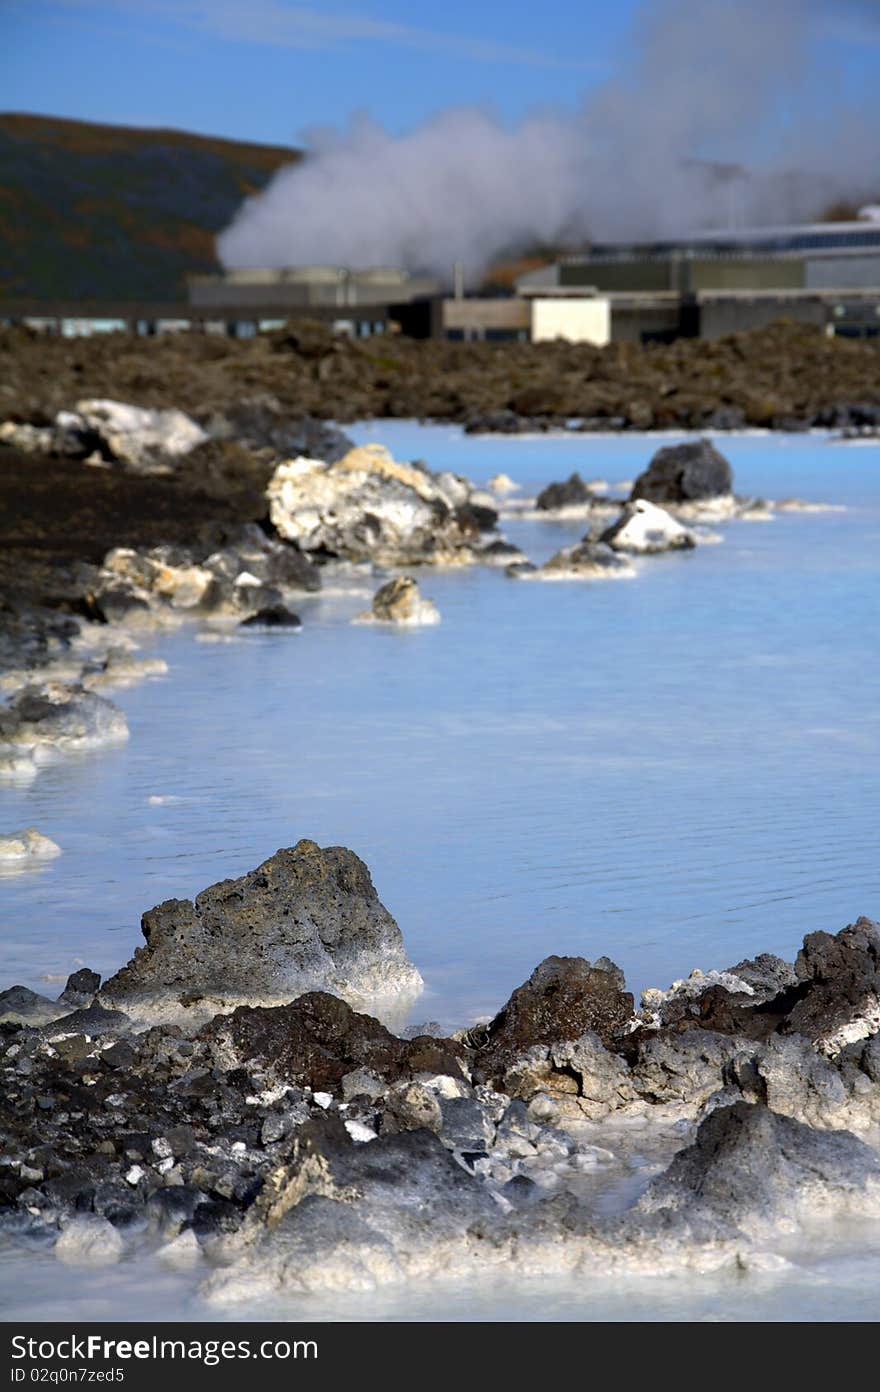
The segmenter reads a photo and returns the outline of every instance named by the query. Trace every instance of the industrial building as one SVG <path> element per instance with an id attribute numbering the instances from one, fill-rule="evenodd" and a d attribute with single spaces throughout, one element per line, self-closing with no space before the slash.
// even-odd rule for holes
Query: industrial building
<path id="1" fill-rule="evenodd" d="M 611 304 L 611 339 L 666 340 L 681 336 L 712 338 L 737 330 L 759 327 L 781 317 L 814 324 L 836 333 L 853 336 L 876 336 L 880 331 L 880 220 L 866 219 L 852 222 L 700 233 L 681 240 L 650 243 L 597 243 L 585 254 L 563 257 L 559 262 L 522 276 L 515 285 L 519 296 L 586 290 L 607 295 Z"/>
<path id="2" fill-rule="evenodd" d="M 453 295 L 444 294 L 437 279 L 396 268 L 359 269 L 324 266 L 240 270 L 189 279 L 187 301 L 171 304 L 36 304 L 0 300 L 0 318 L 72 334 L 120 327 L 141 333 L 188 329 L 246 335 L 302 317 L 318 319 L 356 336 L 392 331 L 412 336 L 541 342 L 557 338 L 601 346 L 610 341 L 668 342 L 680 337 L 713 338 L 787 318 L 845 336 L 880 336 L 880 217 L 850 222 L 695 234 L 687 238 L 653 243 L 602 243 L 518 277 L 513 295 L 465 296 L 458 274 Z"/>

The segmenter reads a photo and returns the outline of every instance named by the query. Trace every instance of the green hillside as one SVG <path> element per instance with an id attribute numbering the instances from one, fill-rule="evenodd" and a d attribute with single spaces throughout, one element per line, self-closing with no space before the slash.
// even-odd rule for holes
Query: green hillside
<path id="1" fill-rule="evenodd" d="M 279 167 L 301 157 L 295 149 L 240 142 L 163 129 L 135 129 L 32 115 L 0 114 L 0 298 L 181 300 L 185 295 L 185 273 L 218 269 L 213 237 L 229 223 L 244 197 L 264 187 Z"/>

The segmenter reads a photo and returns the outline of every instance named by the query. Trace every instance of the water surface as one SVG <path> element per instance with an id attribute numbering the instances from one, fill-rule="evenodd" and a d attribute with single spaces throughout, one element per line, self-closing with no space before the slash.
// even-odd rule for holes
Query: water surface
<path id="1" fill-rule="evenodd" d="M 128 745 L 53 765 L 29 787 L 0 787 L 0 828 L 38 825 L 65 853 L 41 869 L 0 881 L 0 980 L 39 987 L 83 962 L 109 973 L 139 944 L 139 913 L 167 896 L 189 896 L 219 878 L 240 874 L 301 836 L 352 847 L 365 859 L 429 986 L 415 1013 L 457 1023 L 494 1009 L 548 952 L 613 956 L 636 989 L 767 949 L 792 957 L 804 933 L 880 912 L 877 848 L 880 687 L 876 648 L 880 610 L 880 448 L 836 445 L 819 436 L 725 438 L 740 492 L 843 502 L 847 511 L 724 525 L 724 544 L 642 561 L 632 582 L 520 583 L 491 568 L 425 572 L 419 580 L 443 612 L 439 627 L 403 632 L 349 625 L 376 585 L 356 576 L 348 593 L 303 598 L 300 634 L 245 634 L 228 643 L 194 643 L 192 627 L 149 641 L 169 661 L 169 676 L 114 695 L 130 720 Z M 501 468 L 531 490 L 574 469 L 615 482 L 635 475 L 659 443 L 653 437 L 466 437 L 453 428 L 383 422 L 357 427 L 355 435 L 483 480 Z M 537 561 L 581 535 L 584 525 L 515 520 L 505 530 Z"/>

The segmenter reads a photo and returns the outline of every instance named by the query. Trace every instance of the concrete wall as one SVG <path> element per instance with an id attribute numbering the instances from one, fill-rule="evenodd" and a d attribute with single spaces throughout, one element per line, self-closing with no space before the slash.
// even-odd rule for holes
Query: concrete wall
<path id="1" fill-rule="evenodd" d="M 576 343 L 580 342 L 603 346 L 611 340 L 611 319 L 610 304 L 607 298 L 570 298 L 564 297 L 536 298 L 531 299 L 531 336 L 533 342 L 549 341 L 560 339 Z"/>
<path id="2" fill-rule="evenodd" d="M 528 301 L 514 298 L 447 298 L 442 302 L 441 325 L 442 332 L 462 332 L 466 334 L 481 335 L 486 332 L 528 330 L 531 322 Z"/>
<path id="3" fill-rule="evenodd" d="M 829 318 L 828 307 L 819 299 L 766 296 L 759 299 L 751 299 L 747 297 L 711 298 L 701 301 L 699 307 L 699 319 L 700 337 L 711 340 L 728 334 L 761 327 L 782 319 L 824 327 Z"/>
<path id="4" fill-rule="evenodd" d="M 808 259 L 806 263 L 806 284 L 808 288 L 826 289 L 849 288 L 877 288 L 880 295 L 880 254 L 868 255 L 851 255 L 832 257 L 817 257 Z"/>

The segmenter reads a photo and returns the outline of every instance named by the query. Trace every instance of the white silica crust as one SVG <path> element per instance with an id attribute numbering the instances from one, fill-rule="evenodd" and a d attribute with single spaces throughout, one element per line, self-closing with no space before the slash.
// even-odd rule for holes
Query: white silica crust
<path id="1" fill-rule="evenodd" d="M 695 534 L 686 528 L 664 509 L 644 499 L 638 499 L 626 505 L 621 520 L 604 538 L 614 549 L 639 553 L 649 553 L 693 546 L 696 542 Z"/>
<path id="2" fill-rule="evenodd" d="M 3 836 L 0 836 L 0 862 L 24 862 L 51 859 L 61 853 L 61 848 L 48 837 L 39 832 L 34 826 Z"/>

